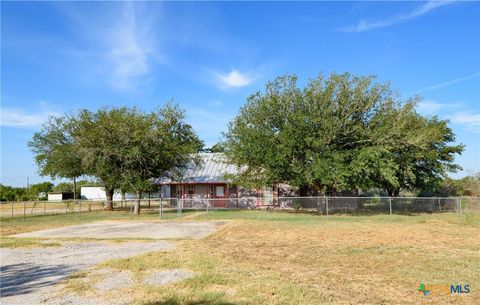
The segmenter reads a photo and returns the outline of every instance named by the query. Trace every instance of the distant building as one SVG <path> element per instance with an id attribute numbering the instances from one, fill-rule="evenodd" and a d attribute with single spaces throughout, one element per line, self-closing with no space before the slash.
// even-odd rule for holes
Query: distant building
<path id="1" fill-rule="evenodd" d="M 106 200 L 106 193 L 104 188 L 102 187 L 81 187 L 80 192 L 80 198 L 84 200 Z M 129 193 L 125 193 L 123 198 L 123 196 L 119 191 L 115 191 L 113 197 L 113 201 L 119 201 L 123 200 L 134 199 L 136 198 L 135 194 Z"/>
<path id="2" fill-rule="evenodd" d="M 48 194 L 48 201 L 60 201 L 64 200 L 73 199 L 74 197 L 74 193 L 72 192 L 51 192 L 49 193 Z"/>

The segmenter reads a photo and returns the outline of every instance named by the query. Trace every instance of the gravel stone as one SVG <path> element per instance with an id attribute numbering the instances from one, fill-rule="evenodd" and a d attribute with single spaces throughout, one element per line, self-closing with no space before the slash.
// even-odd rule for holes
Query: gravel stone
<path id="1" fill-rule="evenodd" d="M 121 300 L 117 299 L 110 301 L 104 299 L 96 298 L 89 298 L 83 297 L 73 294 L 69 293 L 61 295 L 58 296 L 50 297 L 44 300 L 41 304 L 56 305 L 125 305 L 131 302 L 127 300 Z"/>
<path id="2" fill-rule="evenodd" d="M 153 251 L 173 249 L 174 246 L 164 241 L 148 242 L 132 242 L 125 243 L 87 242 L 63 242 L 61 247 L 37 248 L 27 248 L 1 249 L 0 276 L 0 284 L 1 304 L 17 305 L 24 304 L 70 304 L 74 305 L 91 304 L 99 304 L 98 302 L 85 300 L 74 296 L 63 296 L 67 299 L 58 301 L 56 297 L 52 298 L 51 294 L 54 290 L 55 285 L 73 273 L 80 271 L 99 263 L 110 259 L 127 257 Z"/>
<path id="3" fill-rule="evenodd" d="M 104 279 L 96 284 L 95 287 L 97 290 L 104 291 L 108 290 L 126 288 L 132 284 L 132 275 L 130 271 L 125 271 L 109 270 L 109 272 L 104 274 Z"/>
<path id="4" fill-rule="evenodd" d="M 153 271 L 144 279 L 144 283 L 151 285 L 165 285 L 174 282 L 180 281 L 194 276 L 193 272 L 187 269 L 170 269 L 172 270 Z"/>

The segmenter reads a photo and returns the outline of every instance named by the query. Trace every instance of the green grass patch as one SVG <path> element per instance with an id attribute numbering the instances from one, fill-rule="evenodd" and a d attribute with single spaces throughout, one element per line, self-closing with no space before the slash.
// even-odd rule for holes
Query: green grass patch
<path id="1" fill-rule="evenodd" d="M 40 239 L 20 238 L 2 237 L 0 240 L 0 248 L 18 248 L 41 247 L 57 247 L 61 245 L 57 242 L 48 241 L 44 241 Z"/>

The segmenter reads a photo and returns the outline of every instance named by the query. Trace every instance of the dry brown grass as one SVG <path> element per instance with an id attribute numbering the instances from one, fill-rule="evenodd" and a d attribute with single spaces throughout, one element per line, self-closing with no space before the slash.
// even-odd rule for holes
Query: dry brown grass
<path id="1" fill-rule="evenodd" d="M 295 215 L 285 218 L 232 221 L 215 234 L 203 240 L 176 241 L 177 251 L 152 253 L 128 259 L 113 260 L 101 266 L 106 267 L 131 270 L 139 279 L 151 269 L 188 268 L 198 275 L 192 279 L 162 287 L 154 287 L 138 284 L 122 290 L 140 304 L 365 304 L 477 304 L 480 297 L 480 261 L 479 216 L 433 215 L 413 216 L 366 216 L 362 217 L 336 216 L 330 218 Z M 438 284 L 471 284 L 471 293 L 463 295 L 432 295 L 425 297 L 416 290 L 421 282 L 427 285 Z"/>
<path id="2" fill-rule="evenodd" d="M 205 250 L 215 248 L 215 254 L 231 261 L 278 273 L 284 280 L 294 280 L 306 285 L 326 297 L 329 303 L 338 304 L 412 304 L 423 300 L 416 290 L 421 281 L 428 284 L 479 283 L 479 258 L 480 245 L 477 228 L 458 228 L 444 225 L 434 226 L 423 224 L 383 224 L 361 223 L 325 224 L 319 227 L 302 228 L 275 224 L 237 223 L 210 238 Z M 432 302 L 458 303 L 458 297 L 430 297 Z M 475 295 L 478 300 L 480 295 L 477 291 L 461 299 L 463 303 L 474 303 Z"/>

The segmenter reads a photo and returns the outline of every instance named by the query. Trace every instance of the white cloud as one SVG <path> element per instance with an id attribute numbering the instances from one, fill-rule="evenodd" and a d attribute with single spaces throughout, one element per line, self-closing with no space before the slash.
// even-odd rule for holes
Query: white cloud
<path id="1" fill-rule="evenodd" d="M 441 103 L 430 100 L 422 100 L 417 106 L 417 110 L 421 113 L 428 115 L 434 115 L 446 110 L 458 109 L 463 106 L 461 103 Z"/>
<path id="2" fill-rule="evenodd" d="M 454 124 L 464 125 L 468 128 L 473 132 L 480 133 L 480 113 L 464 112 L 458 112 L 453 114 L 450 118 L 451 122 Z"/>
<path id="3" fill-rule="evenodd" d="M 55 112 L 47 110 L 43 110 L 39 113 L 32 113 L 32 110 L 28 110 L 23 108 L 8 108 L 2 107 L 0 111 L 0 126 L 10 127 L 27 128 L 37 127 L 43 124 L 50 116 L 55 115 L 59 115 Z"/>
<path id="4" fill-rule="evenodd" d="M 109 39 L 109 46 L 108 57 L 112 64 L 111 77 L 110 82 L 116 89 L 127 90 L 135 89 L 142 77 L 148 75 L 150 71 L 149 64 L 149 56 L 152 51 L 151 48 L 153 38 L 148 23 L 138 21 L 136 13 L 135 5 L 131 3 L 127 3 L 124 9 L 123 16 L 106 34 Z"/>
<path id="5" fill-rule="evenodd" d="M 434 90 L 449 86 L 454 84 L 480 76 L 480 72 L 476 72 L 478 73 L 475 73 L 458 78 L 445 82 L 426 87 L 417 90 L 409 94 L 414 94 L 421 93 L 421 92 Z"/>
<path id="6" fill-rule="evenodd" d="M 429 100 L 421 101 L 417 106 L 417 110 L 421 113 L 428 116 L 436 115 L 442 119 L 447 119 L 453 124 L 462 126 L 471 131 L 476 133 L 480 133 L 480 113 L 475 113 L 470 110 L 465 110 L 465 105 L 459 102 L 447 103 L 441 103 Z"/>
<path id="7" fill-rule="evenodd" d="M 411 12 L 407 14 L 403 15 L 392 16 L 384 19 L 372 21 L 360 20 L 356 25 L 345 28 L 342 30 L 349 32 L 362 32 L 371 30 L 390 26 L 408 21 L 426 14 L 440 7 L 446 6 L 454 3 L 456 1 L 428 1 L 415 9 Z"/>
<path id="8" fill-rule="evenodd" d="M 251 75 L 248 73 L 242 73 L 235 69 L 233 69 L 228 73 L 215 73 L 217 83 L 219 87 L 224 88 L 238 88 L 247 86 L 257 79 L 258 76 Z"/>
<path id="9" fill-rule="evenodd" d="M 157 60 L 162 60 L 158 50 L 159 46 L 157 37 L 156 14 L 160 14 L 161 9 L 151 10 L 147 4 L 136 2 L 124 2 L 110 5 L 99 6 L 96 10 L 88 10 L 85 6 L 68 4 L 60 6 L 72 24 L 72 30 L 77 36 L 81 44 L 72 50 L 67 48 L 69 54 L 75 57 L 79 63 L 88 64 L 87 77 L 91 77 L 93 73 L 115 89 L 124 91 L 137 89 L 148 83 L 151 79 L 152 63 Z"/>

